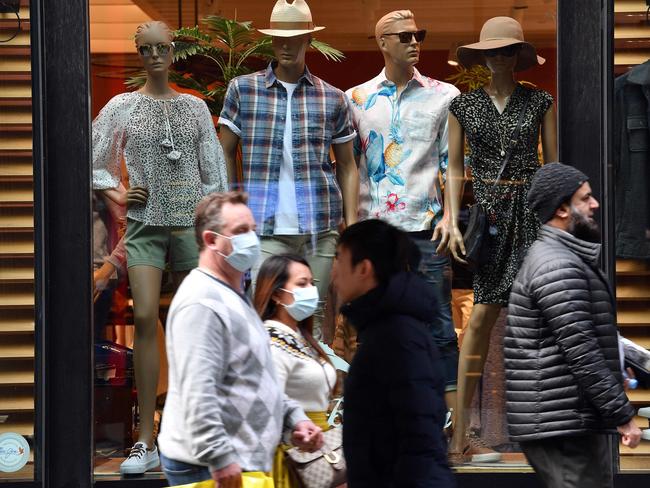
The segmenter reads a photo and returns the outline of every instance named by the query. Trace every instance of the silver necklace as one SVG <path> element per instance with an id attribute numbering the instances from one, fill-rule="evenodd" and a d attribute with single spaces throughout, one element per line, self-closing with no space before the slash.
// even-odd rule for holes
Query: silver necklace
<path id="1" fill-rule="evenodd" d="M 165 156 L 171 161 L 178 161 L 182 155 L 182 151 L 176 150 L 174 143 L 171 125 L 169 119 L 169 115 L 166 102 L 162 100 L 162 105 L 163 113 L 165 120 L 165 124 L 166 136 L 160 144 L 163 148 L 172 150 Z"/>

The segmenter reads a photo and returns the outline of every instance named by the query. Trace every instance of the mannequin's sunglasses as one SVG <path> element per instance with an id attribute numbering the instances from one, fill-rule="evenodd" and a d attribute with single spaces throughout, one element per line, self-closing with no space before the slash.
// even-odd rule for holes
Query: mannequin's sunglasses
<path id="1" fill-rule="evenodd" d="M 488 49 L 483 51 L 485 56 L 490 57 L 495 57 L 498 55 L 506 57 L 511 57 L 518 53 L 521 47 L 521 44 L 513 44 L 508 46 L 492 49 Z"/>
<path id="2" fill-rule="evenodd" d="M 415 37 L 416 42 L 421 43 L 425 38 L 426 34 L 426 30 L 422 29 L 414 32 L 409 32 L 405 31 L 396 33 L 386 33 L 381 36 L 398 36 L 401 43 L 407 44 L 411 42 L 412 38 Z"/>
<path id="3" fill-rule="evenodd" d="M 154 45 L 145 44 L 138 46 L 138 51 L 141 56 L 146 57 L 152 57 L 155 48 L 158 55 L 162 57 L 167 56 L 171 50 L 173 43 L 169 44 L 163 43 L 159 43 Z"/>

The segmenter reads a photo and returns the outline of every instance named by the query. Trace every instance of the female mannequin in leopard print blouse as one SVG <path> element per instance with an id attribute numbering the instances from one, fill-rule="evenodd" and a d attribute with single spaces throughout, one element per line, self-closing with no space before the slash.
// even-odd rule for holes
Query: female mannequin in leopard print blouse
<path id="1" fill-rule="evenodd" d="M 129 281 L 133 302 L 135 328 L 134 359 L 140 418 L 138 441 L 119 470 L 124 474 L 139 474 L 158 465 L 158 456 L 153 442 L 154 413 L 159 372 L 159 356 L 156 331 L 163 271 L 168 264 L 172 270 L 174 285 L 178 286 L 187 272 L 196 266 L 199 255 L 194 235 L 194 209 L 201 198 L 208 193 L 226 190 L 226 173 L 222 150 L 217 138 L 212 118 L 204 101 L 191 95 L 178 93 L 169 84 L 169 71 L 173 55 L 172 32 L 163 22 L 148 22 L 138 27 L 135 37 L 136 48 L 146 73 L 146 82 L 140 90 L 115 96 L 101 111 L 93 123 L 93 188 L 104 192 L 108 197 L 128 206 L 126 235 L 125 240 Z M 118 191 L 120 181 L 127 177 L 130 185 L 128 193 Z M 124 160 L 127 175 L 121 175 Z"/>

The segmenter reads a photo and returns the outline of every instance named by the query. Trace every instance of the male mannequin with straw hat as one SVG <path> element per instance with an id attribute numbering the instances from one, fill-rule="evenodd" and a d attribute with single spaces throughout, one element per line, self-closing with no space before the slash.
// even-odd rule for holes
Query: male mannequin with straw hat
<path id="1" fill-rule="evenodd" d="M 257 223 L 257 230 L 261 237 L 262 258 L 252 270 L 253 282 L 264 259 L 275 254 L 290 252 L 301 254 L 308 260 L 321 298 L 315 320 L 314 335 L 319 339 L 323 306 L 328 287 L 331 265 L 338 237 L 338 228 L 343 220 L 347 226 L 356 221 L 358 198 L 358 175 L 352 149 L 352 141 L 356 135 L 350 119 L 349 109 L 343 92 L 311 74 L 305 65 L 305 53 L 312 40 L 312 33 L 325 29 L 314 25 L 309 7 L 304 0 L 278 0 L 271 15 L 270 29 L 260 29 L 261 33 L 272 37 L 272 44 L 276 59 L 265 70 L 235 78 L 228 88 L 219 121 L 221 138 L 231 184 L 237 183 L 236 155 L 239 142 L 242 150 L 242 188 L 249 193 L 249 204 Z M 336 173 L 329 158 L 331 148 L 336 160 Z"/>

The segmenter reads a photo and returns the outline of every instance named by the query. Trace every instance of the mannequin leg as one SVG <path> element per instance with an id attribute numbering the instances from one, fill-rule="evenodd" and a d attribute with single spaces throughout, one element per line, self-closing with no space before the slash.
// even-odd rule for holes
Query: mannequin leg
<path id="1" fill-rule="evenodd" d="M 458 384 L 456 408 L 454 432 L 450 446 L 450 452 L 462 452 L 468 443 L 467 436 L 467 430 L 469 423 L 469 412 L 476 387 L 482 374 L 489 346 L 490 333 L 498 317 L 502 307 L 500 304 L 475 304 L 472 311 L 460 351 L 458 378 Z"/>
<path id="2" fill-rule="evenodd" d="M 159 357 L 157 331 L 162 270 L 152 266 L 139 265 L 128 268 L 129 279 L 133 302 L 135 328 L 134 349 L 134 362 L 139 411 L 139 436 L 138 441 L 147 443 L 150 448 L 153 444 L 154 418 L 159 371 Z"/>

